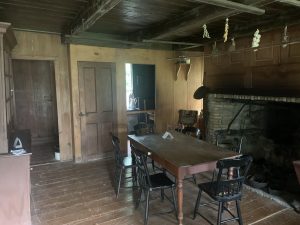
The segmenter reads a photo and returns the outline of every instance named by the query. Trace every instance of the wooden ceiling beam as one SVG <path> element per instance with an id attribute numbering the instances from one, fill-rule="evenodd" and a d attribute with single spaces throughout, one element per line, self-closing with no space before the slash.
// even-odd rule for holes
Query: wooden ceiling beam
<path id="1" fill-rule="evenodd" d="M 131 41 L 128 41 L 125 36 L 115 35 L 110 35 L 102 33 L 81 32 L 83 33 L 81 33 L 77 35 L 66 35 L 62 36 L 62 43 L 69 44 L 79 44 L 97 46 L 105 47 L 122 48 L 132 48 L 151 49 L 172 50 L 172 45 L 169 45 L 157 43 L 147 43 Z"/>
<path id="2" fill-rule="evenodd" d="M 71 33 L 72 35 L 77 34 L 81 32 L 83 32 L 87 30 L 97 21 L 111 10 L 121 2 L 123 0 L 101 0 L 103 1 L 94 0 L 87 9 L 83 10 L 77 17 L 73 26 L 71 26 Z"/>
<path id="3" fill-rule="evenodd" d="M 298 7 L 300 7 L 300 1 L 296 0 L 278 0 L 278 2 L 279 2 L 291 5 Z"/>
<path id="4" fill-rule="evenodd" d="M 261 15 L 265 13 L 265 10 L 257 7 L 245 4 L 237 3 L 239 2 L 234 2 L 226 0 L 187 0 L 190 1 L 198 3 L 203 3 L 221 7 L 229 9 L 238 10 L 236 11 L 242 12 L 249 13 L 257 15 Z"/>
<path id="5" fill-rule="evenodd" d="M 58 13 L 58 12 L 63 13 L 70 13 L 76 15 L 76 11 L 71 9 L 67 7 L 62 7 L 55 5 L 51 5 L 38 3 L 34 4 L 29 4 L 24 1 L 13 1 L 9 2 L 1 1 L 0 2 L 1 7 L 2 5 L 6 7 L 13 7 L 17 9 L 29 9 L 33 10 L 33 12 L 37 10 L 44 11 L 52 11 Z"/>
<path id="6" fill-rule="evenodd" d="M 206 12 L 206 14 L 200 14 L 195 18 L 187 20 L 187 17 L 185 16 L 189 14 L 194 15 L 194 9 L 188 12 L 187 12 L 182 16 L 178 16 L 178 19 L 173 19 L 161 25 L 157 29 L 157 26 L 150 28 L 146 30 L 139 31 L 139 32 L 132 35 L 132 37 L 137 37 L 140 39 L 154 39 L 159 40 L 168 39 L 171 37 L 180 33 L 187 33 L 195 28 L 199 27 L 199 30 L 202 29 L 203 24 L 207 24 L 235 15 L 242 13 L 238 10 L 228 9 L 219 9 L 212 12 Z M 246 5 L 250 4 L 254 6 L 261 6 L 269 4 L 276 0 L 249 0 L 244 2 Z M 186 19 L 179 19 L 181 18 L 185 18 Z"/>
<path id="7" fill-rule="evenodd" d="M 179 45 L 194 46 L 198 47 L 199 46 L 203 46 L 203 44 L 199 43 L 184 42 L 176 41 L 178 42 L 174 41 L 170 41 L 154 40 L 148 40 L 144 39 L 143 41 L 142 39 L 142 42 L 147 43 L 157 43 L 164 44 Z"/>

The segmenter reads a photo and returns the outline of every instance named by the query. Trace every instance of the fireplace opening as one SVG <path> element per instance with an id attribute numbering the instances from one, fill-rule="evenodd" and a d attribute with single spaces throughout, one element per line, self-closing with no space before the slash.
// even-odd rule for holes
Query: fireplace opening
<path id="1" fill-rule="evenodd" d="M 291 148 L 295 147 L 299 147 L 300 141 L 300 104 L 284 103 L 280 103 L 273 104 L 268 103 L 265 108 L 266 114 L 265 118 L 266 124 L 266 137 L 272 139 L 277 144 L 283 147 Z"/>
<path id="2" fill-rule="evenodd" d="M 251 186 L 261 190 L 284 201 L 293 206 L 296 210 L 300 210 L 300 188 L 294 168 L 293 161 L 300 160 L 300 104 L 296 103 L 268 101 L 239 100 L 224 98 L 217 98 L 214 96 L 209 96 L 208 101 L 208 129 L 210 141 L 214 142 L 221 147 L 234 150 L 239 151 L 243 154 L 250 154 L 254 157 L 254 161 L 250 171 L 247 183 Z"/>

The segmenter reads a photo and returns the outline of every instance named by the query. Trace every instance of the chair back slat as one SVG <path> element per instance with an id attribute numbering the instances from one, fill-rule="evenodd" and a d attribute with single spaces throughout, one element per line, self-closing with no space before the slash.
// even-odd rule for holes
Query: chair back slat
<path id="1" fill-rule="evenodd" d="M 149 134 L 154 133 L 153 125 L 142 122 L 140 122 L 134 126 L 134 130 L 136 135 L 139 136 L 145 135 Z"/>
<path id="2" fill-rule="evenodd" d="M 119 144 L 120 144 L 120 142 L 119 138 L 111 133 L 112 141 L 113 148 L 114 152 L 114 156 L 115 162 L 117 165 L 122 165 L 123 163 L 124 158 L 121 152 Z"/>
<path id="3" fill-rule="evenodd" d="M 198 111 L 194 110 L 179 110 L 179 118 L 178 123 L 186 126 L 192 126 L 197 122 L 198 116 Z"/>
<path id="4" fill-rule="evenodd" d="M 147 155 L 142 152 L 136 148 L 132 145 L 131 146 L 131 150 L 133 154 L 137 168 L 137 176 L 139 184 L 140 185 L 143 187 L 151 186 L 151 182 L 149 172 L 146 161 L 147 161 Z"/>
<path id="5" fill-rule="evenodd" d="M 253 159 L 252 158 L 251 156 L 244 156 L 233 159 L 229 159 L 219 160 L 217 163 L 217 167 L 219 171 L 218 173 L 217 180 L 215 187 L 214 186 L 215 196 L 222 198 L 236 198 L 241 196 L 242 187 Z M 224 177 L 224 171 L 227 171 L 228 175 Z"/>

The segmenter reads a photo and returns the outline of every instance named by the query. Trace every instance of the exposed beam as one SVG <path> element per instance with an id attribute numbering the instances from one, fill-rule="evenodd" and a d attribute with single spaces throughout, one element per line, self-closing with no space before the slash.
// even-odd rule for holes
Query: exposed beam
<path id="1" fill-rule="evenodd" d="M 179 45 L 194 46 L 198 47 L 199 46 L 204 46 L 203 44 L 199 43 L 184 42 L 168 41 L 154 40 L 150 40 L 144 39 L 143 42 L 146 43 L 153 43 L 168 44 Z"/>
<path id="2" fill-rule="evenodd" d="M 0 5 L 2 5 L 6 7 L 10 6 L 12 7 L 24 9 L 29 9 L 35 11 L 35 10 L 46 11 L 50 11 L 58 13 L 59 12 L 64 13 L 73 14 L 73 19 L 76 14 L 76 11 L 72 9 L 65 7 L 58 6 L 51 4 L 53 5 L 47 5 L 39 3 L 33 4 L 29 4 L 25 2 L 8 2 L 0 1 Z"/>
<path id="3" fill-rule="evenodd" d="M 25 28 L 13 27 L 12 30 L 17 31 L 21 31 L 30 32 L 39 33 L 50 34 L 61 35 L 61 33 L 59 32 L 54 32 L 43 30 L 29 29 Z"/>
<path id="4" fill-rule="evenodd" d="M 173 50 L 172 45 L 161 44 L 157 43 L 147 43 L 130 41 L 126 40 L 126 37 L 117 35 L 111 35 L 99 33 L 84 32 L 77 35 L 64 35 L 62 38 L 62 43 L 67 44 L 67 43 L 74 44 L 79 44 L 97 46 L 105 47 L 122 48 L 132 48 L 151 49 L 172 50 Z"/>
<path id="5" fill-rule="evenodd" d="M 186 33 L 197 28 L 200 30 L 203 24 L 207 24 L 235 15 L 242 13 L 236 10 L 228 9 L 219 9 L 212 12 L 204 12 L 207 14 L 201 14 L 197 17 L 193 17 L 193 19 L 186 19 L 188 14 L 194 15 L 194 8 L 193 10 L 186 12 L 184 15 L 176 17 L 179 19 L 173 19 L 164 23 L 159 25 L 159 29 L 158 26 L 153 27 L 149 29 L 140 31 L 132 35 L 132 37 L 137 37 L 140 39 L 155 39 L 157 40 L 168 39 L 173 36 L 182 33 Z M 269 4 L 276 0 L 249 0 L 244 3 L 249 4 L 255 6 L 261 6 Z"/>
<path id="6" fill-rule="evenodd" d="M 278 0 L 279 2 L 291 5 L 298 7 L 300 7 L 300 1 L 298 0 Z"/>
<path id="7" fill-rule="evenodd" d="M 101 33 L 87 32 L 83 32 L 77 35 L 65 35 L 65 38 L 70 40 L 71 39 L 85 39 L 96 40 L 104 42 L 118 43 L 134 45 L 143 45 L 146 43 L 160 44 L 169 45 L 174 45 L 193 46 L 203 46 L 205 45 L 200 43 L 182 42 L 167 41 L 153 40 L 142 40 L 142 42 L 138 41 L 130 41 L 126 36 L 122 35 L 117 35 Z"/>
<path id="8" fill-rule="evenodd" d="M 190 1 L 198 3 L 203 3 L 221 7 L 236 10 L 242 12 L 249 13 L 257 15 L 261 15 L 265 13 L 265 10 L 263 9 L 258 8 L 254 6 L 243 4 L 226 0 L 187 0 Z"/>
<path id="9" fill-rule="evenodd" d="M 100 0 L 94 0 L 92 4 L 86 9 L 79 14 L 76 20 L 75 25 L 72 26 L 71 30 L 71 34 L 78 34 L 79 32 L 83 32 L 87 30 L 97 21 L 103 16 L 111 10 L 123 0 L 104 0 L 98 1 Z"/>

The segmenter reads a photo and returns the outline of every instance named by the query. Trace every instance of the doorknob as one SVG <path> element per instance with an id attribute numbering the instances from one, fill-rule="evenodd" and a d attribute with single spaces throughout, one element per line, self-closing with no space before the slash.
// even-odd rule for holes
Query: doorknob
<path id="1" fill-rule="evenodd" d="M 87 115 L 87 114 L 80 112 L 79 115 L 81 117 Z"/>

